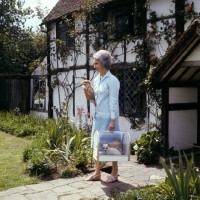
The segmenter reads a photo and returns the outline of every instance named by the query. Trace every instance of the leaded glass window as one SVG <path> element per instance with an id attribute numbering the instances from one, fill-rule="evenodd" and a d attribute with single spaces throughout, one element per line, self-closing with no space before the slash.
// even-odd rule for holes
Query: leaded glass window
<path id="1" fill-rule="evenodd" d="M 59 21 L 57 24 L 57 33 L 56 31 L 57 39 L 58 39 L 64 42 L 65 43 L 61 46 L 64 48 L 72 48 L 74 45 L 74 37 L 70 36 L 70 32 L 73 28 L 72 26 L 67 24 L 62 21 Z"/>
<path id="2" fill-rule="evenodd" d="M 138 86 L 140 82 L 141 84 L 142 78 L 142 73 L 138 70 L 134 71 L 132 66 L 128 68 L 114 69 L 110 71 L 118 78 L 120 82 L 119 101 L 119 105 L 120 113 L 121 115 L 125 114 L 129 114 L 131 116 L 139 117 L 143 115 L 145 101 L 144 97 L 144 93 L 141 92 L 139 87 Z"/>
<path id="3" fill-rule="evenodd" d="M 45 101 L 46 97 L 45 99 L 46 93 L 46 84 L 44 80 L 38 79 L 33 79 L 33 93 L 32 108 L 35 109 L 40 109 L 44 110 L 45 108 Z"/>

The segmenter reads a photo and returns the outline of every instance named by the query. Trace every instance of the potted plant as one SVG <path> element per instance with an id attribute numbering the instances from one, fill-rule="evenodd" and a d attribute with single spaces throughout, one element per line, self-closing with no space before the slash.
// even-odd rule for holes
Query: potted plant
<path id="1" fill-rule="evenodd" d="M 148 164 L 153 163 L 157 163 L 159 160 L 161 147 L 163 146 L 162 143 L 162 139 L 161 134 L 157 131 L 151 131 L 142 134 L 140 139 L 131 144 L 131 147 L 134 149 L 130 150 L 137 156 L 137 160 L 139 163 Z"/>

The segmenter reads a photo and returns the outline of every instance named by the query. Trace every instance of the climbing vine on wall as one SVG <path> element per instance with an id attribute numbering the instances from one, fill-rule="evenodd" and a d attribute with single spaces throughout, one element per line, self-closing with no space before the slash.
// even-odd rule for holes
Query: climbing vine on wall
<path id="1" fill-rule="evenodd" d="M 67 49 L 65 41 L 54 38 L 52 41 L 51 52 L 51 58 L 59 60 L 62 64 L 63 68 L 69 68 L 68 61 L 73 61 L 73 70 L 76 70 L 77 61 L 81 55 L 86 55 L 86 67 L 88 67 L 90 59 L 92 58 L 93 53 L 101 49 L 106 49 L 111 52 L 116 64 L 120 61 L 119 57 L 130 52 L 135 55 L 133 62 L 133 71 L 142 70 L 144 78 L 145 78 L 143 86 L 141 88 L 149 95 L 151 100 L 147 105 L 146 110 L 152 104 L 156 104 L 156 109 L 160 109 L 161 105 L 161 93 L 151 87 L 153 81 L 155 80 L 154 73 L 157 64 L 162 57 L 174 43 L 182 33 L 176 33 L 176 24 L 174 18 L 175 14 L 173 10 L 170 10 L 171 15 L 167 18 L 162 16 L 158 18 L 155 11 L 151 9 L 151 5 L 148 1 L 144 2 L 141 13 L 138 9 L 137 11 L 138 17 L 142 17 L 142 12 L 146 11 L 148 15 L 148 19 L 145 33 L 140 31 L 136 25 L 134 33 L 139 33 L 134 35 L 125 32 L 117 38 L 116 35 L 117 28 L 113 22 L 106 19 L 106 2 L 98 5 L 95 0 L 82 0 L 80 8 L 71 15 L 63 17 L 63 22 L 69 27 L 74 27 L 68 31 L 69 36 L 74 39 L 74 46 Z M 57 86 L 62 87 L 65 93 L 68 102 L 75 92 L 76 88 L 80 87 L 81 84 L 74 85 L 74 80 L 75 78 L 86 79 L 88 74 L 81 74 L 74 73 L 74 78 L 70 80 L 68 78 L 69 72 L 65 72 L 65 78 L 59 79 L 61 73 L 57 73 L 53 78 L 52 85 L 53 89 Z M 191 21 L 198 16 L 194 8 L 194 3 L 189 4 L 186 0 L 184 9 L 178 11 L 184 18 L 184 23 Z M 85 54 L 85 44 L 90 46 L 90 50 Z M 119 49 L 119 45 L 121 45 L 121 54 L 116 54 L 116 49 Z M 128 50 L 127 46 L 132 44 L 132 48 Z M 163 41 L 167 44 L 167 48 L 163 45 Z M 89 78 L 93 80 L 94 74 Z M 176 1 L 174 0 L 171 2 L 176 3 Z M 56 43 L 56 47 L 52 44 Z M 133 9 L 138 8 L 133 6 Z M 126 62 L 125 57 L 123 62 Z M 115 75 L 117 76 L 117 69 Z"/>

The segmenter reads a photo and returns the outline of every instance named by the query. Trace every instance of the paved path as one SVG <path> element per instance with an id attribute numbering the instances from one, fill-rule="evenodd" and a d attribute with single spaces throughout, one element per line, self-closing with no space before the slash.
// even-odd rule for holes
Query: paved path
<path id="1" fill-rule="evenodd" d="M 131 156 L 131 161 L 127 162 L 119 162 L 119 181 L 111 184 L 107 184 L 103 182 L 108 174 L 102 171 L 102 181 L 98 181 L 92 182 L 84 181 L 87 175 L 70 179 L 60 179 L 29 185 L 13 188 L 0 192 L 0 200 L 78 200 L 97 197 L 100 199 L 107 200 L 111 194 L 116 194 L 123 191 L 136 188 L 147 185 L 155 184 L 159 182 L 164 181 L 166 174 L 162 166 L 158 164 L 154 165 L 146 165 L 136 163 L 136 156 Z"/>

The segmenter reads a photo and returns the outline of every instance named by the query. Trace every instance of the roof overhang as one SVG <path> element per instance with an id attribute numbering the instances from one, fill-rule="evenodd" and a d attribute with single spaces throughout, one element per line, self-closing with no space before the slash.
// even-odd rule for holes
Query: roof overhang
<path id="1" fill-rule="evenodd" d="M 185 61 L 187 57 L 191 54 L 200 43 L 200 20 L 194 20 L 188 28 L 182 35 L 179 39 L 167 52 L 161 59 L 157 64 L 155 67 L 155 72 L 154 76 L 156 77 L 155 80 L 152 85 L 153 88 L 160 88 L 165 85 L 192 85 L 199 84 L 200 78 L 200 54 L 198 59 L 196 60 L 189 61 Z"/>

